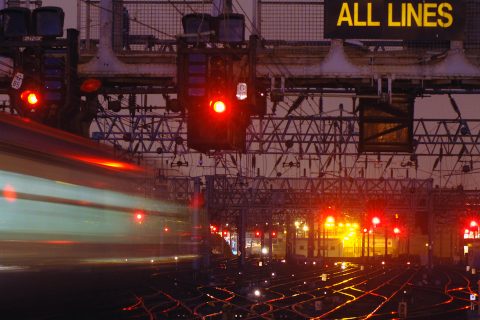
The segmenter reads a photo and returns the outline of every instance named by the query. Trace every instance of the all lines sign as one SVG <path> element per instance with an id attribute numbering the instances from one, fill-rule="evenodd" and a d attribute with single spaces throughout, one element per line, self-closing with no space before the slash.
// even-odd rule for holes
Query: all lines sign
<path id="1" fill-rule="evenodd" d="M 429 41 L 442 40 L 462 40 L 465 26 L 465 0 L 331 0 L 325 0 L 325 18 L 324 22 L 325 38 L 354 39 L 393 39 Z"/>

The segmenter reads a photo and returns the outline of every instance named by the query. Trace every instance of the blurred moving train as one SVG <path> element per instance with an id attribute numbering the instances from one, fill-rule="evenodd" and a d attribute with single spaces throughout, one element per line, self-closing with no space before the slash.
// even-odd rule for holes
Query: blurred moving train
<path id="1" fill-rule="evenodd" d="M 139 262 L 153 263 L 164 261 L 170 262 L 196 257 L 198 240 L 192 237 L 192 220 L 188 207 L 146 196 L 142 183 L 151 172 L 137 165 L 115 160 L 114 149 L 77 136 L 44 126 L 29 120 L 0 113 L 0 267 L 18 266 L 82 265 Z"/>

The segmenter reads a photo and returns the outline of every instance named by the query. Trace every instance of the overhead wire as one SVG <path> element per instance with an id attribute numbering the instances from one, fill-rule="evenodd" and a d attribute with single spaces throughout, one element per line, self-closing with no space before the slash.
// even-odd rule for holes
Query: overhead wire
<path id="1" fill-rule="evenodd" d="M 178 13 L 183 16 L 185 15 L 184 12 L 180 11 L 177 7 L 171 0 L 167 0 L 169 4 L 171 4 Z"/>
<path id="2" fill-rule="evenodd" d="M 160 34 L 167 36 L 167 37 L 176 38 L 176 36 L 165 32 L 148 24 L 142 22 L 137 19 L 134 19 L 128 16 L 129 22 L 134 22 L 139 25 L 145 27 L 150 30 L 158 32 Z M 115 14 L 112 9 L 102 7 L 89 1 L 85 0 L 80 0 L 83 2 L 94 7 L 96 7 L 100 10 L 104 10 L 112 13 Z M 180 11 L 178 8 L 172 1 L 168 0 L 168 1 L 179 14 L 183 16 L 184 12 Z M 122 16 L 116 18 L 123 18 L 123 13 L 122 11 Z M 121 117 L 119 121 L 123 121 Z M 121 102 L 125 104 L 123 101 Z"/>
<path id="3" fill-rule="evenodd" d="M 243 7 L 239 2 L 238 0 L 237 1 L 233 1 L 232 5 L 235 6 L 235 3 L 242 12 L 252 27 L 250 29 L 248 24 L 246 25 L 248 32 L 249 30 L 252 34 L 255 33 L 262 39 L 264 39 L 262 35 L 261 34 L 261 30 L 258 30 Z M 292 79 L 294 79 L 293 75 L 289 68 L 278 61 L 275 61 L 273 57 L 270 57 L 270 59 L 280 74 L 284 74 L 288 76 Z M 307 100 L 307 104 L 311 107 L 313 112 L 314 108 L 308 98 L 304 99 Z M 267 69 L 273 74 L 275 74 L 271 68 L 269 67 L 271 66 L 266 65 Z M 289 106 L 285 106 L 284 109 L 287 110 L 291 107 Z M 296 108 L 299 112 L 304 108 Z M 291 102 L 293 103 L 293 99 Z M 294 81 L 293 84 L 295 83 Z"/>

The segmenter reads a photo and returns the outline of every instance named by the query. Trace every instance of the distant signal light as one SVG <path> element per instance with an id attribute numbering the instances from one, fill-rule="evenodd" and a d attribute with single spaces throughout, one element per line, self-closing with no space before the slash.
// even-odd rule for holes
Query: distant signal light
<path id="1" fill-rule="evenodd" d="M 98 91 L 102 86 L 102 84 L 100 80 L 93 78 L 88 78 L 83 81 L 80 87 L 80 90 L 85 93 L 93 93 Z"/>
<path id="2" fill-rule="evenodd" d="M 140 211 L 136 211 L 135 214 L 135 220 L 138 224 L 142 224 L 144 221 L 145 217 L 144 213 Z"/>

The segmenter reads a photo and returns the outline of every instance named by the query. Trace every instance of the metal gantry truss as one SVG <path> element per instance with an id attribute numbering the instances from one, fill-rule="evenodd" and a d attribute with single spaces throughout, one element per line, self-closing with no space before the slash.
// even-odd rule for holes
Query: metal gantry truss
<path id="1" fill-rule="evenodd" d="M 337 155 L 350 156 L 358 156 L 358 118 L 349 116 L 338 117 L 322 116 L 289 116 L 285 117 L 273 116 L 267 116 L 262 119 L 254 118 L 247 132 L 247 154 L 265 154 L 276 155 L 295 154 L 300 157 L 305 156 Z M 97 116 L 96 125 L 92 134 L 93 139 L 115 144 L 124 145 L 127 150 L 142 153 L 145 157 L 156 156 L 162 153 L 168 155 L 198 153 L 186 147 L 186 122 L 184 117 L 172 114 L 157 115 L 149 114 L 135 116 L 103 113 Z M 416 119 L 414 125 L 415 155 L 419 156 L 442 157 L 460 157 L 465 156 L 478 157 L 480 153 L 480 119 Z"/>
<path id="2" fill-rule="evenodd" d="M 320 214 L 327 205 L 334 206 L 338 212 L 347 213 L 358 220 L 363 220 L 363 216 L 367 210 L 367 204 L 373 200 L 382 200 L 385 205 L 383 209 L 390 212 L 404 212 L 410 215 L 417 211 L 428 211 L 429 200 L 432 194 L 432 180 L 398 179 L 359 179 L 337 178 L 272 178 L 258 177 L 254 178 L 218 176 L 206 176 L 206 202 L 211 215 L 217 220 L 223 222 L 237 216 L 241 210 L 247 210 L 252 223 L 264 222 L 268 215 L 283 215 L 288 211 L 295 211 L 298 218 L 312 213 Z"/>
<path id="3" fill-rule="evenodd" d="M 451 221 L 466 212 L 476 212 L 480 210 L 480 191 L 433 187 L 433 179 L 360 179 L 338 178 L 300 178 L 234 177 L 222 175 L 210 175 L 203 178 L 199 177 L 174 177 L 158 174 L 155 181 L 155 191 L 165 195 L 166 199 L 179 202 L 190 203 L 194 194 L 195 181 L 199 180 L 204 196 L 205 204 L 212 218 L 223 223 L 229 222 L 236 224 L 235 220 L 242 209 L 257 213 L 251 215 L 252 221 L 259 222 L 264 220 L 265 215 L 273 213 L 281 214 L 286 211 L 297 211 L 301 217 L 308 213 L 322 211 L 326 205 L 334 206 L 339 211 L 358 217 L 367 212 L 369 201 L 382 200 L 384 210 L 393 213 L 399 213 L 413 214 L 417 212 L 427 213 L 429 210 L 438 213 L 437 217 Z"/>
<path id="4" fill-rule="evenodd" d="M 336 219 L 357 222 L 363 227 L 369 227 L 372 216 L 371 203 L 379 203 L 373 214 L 380 214 L 384 226 L 390 226 L 399 223 L 406 235 L 424 233 L 428 246 L 429 264 L 436 253 L 441 255 L 442 247 L 449 252 L 451 258 L 460 250 L 459 243 L 462 227 L 470 217 L 477 215 L 480 204 L 480 191 L 465 191 L 460 188 L 450 189 L 434 188 L 432 180 L 406 179 L 358 179 L 336 178 L 298 178 L 234 177 L 214 175 L 206 176 L 202 186 L 205 208 L 210 222 L 238 233 L 241 249 L 245 242 L 245 233 L 254 230 L 274 230 L 281 232 L 286 230 L 290 235 L 295 221 L 302 221 L 310 226 L 309 238 L 311 242 L 322 222 L 331 211 L 326 210 L 327 206 L 333 206 Z M 200 178 L 171 178 L 163 176 L 156 180 L 163 192 L 169 194 L 171 200 L 192 202 L 195 183 L 199 183 Z M 285 243 L 291 243 L 292 239 L 287 239 Z M 445 245 L 445 239 L 451 239 Z"/>
<path id="5" fill-rule="evenodd" d="M 302 221 L 310 226 L 309 241 L 313 241 L 314 235 L 328 214 L 333 214 L 326 209 L 329 205 L 334 208 L 333 215 L 340 221 L 358 222 L 363 227 L 369 227 L 372 214 L 380 214 L 384 227 L 399 224 L 407 238 L 409 234 L 424 234 L 428 245 L 429 263 L 432 263 L 433 255 L 439 253 L 445 245 L 445 239 L 449 239 L 448 250 L 450 257 L 459 252 L 460 227 L 467 222 L 468 217 L 477 215 L 480 204 L 480 191 L 467 191 L 460 189 L 445 189 L 433 187 L 433 180 L 405 179 L 357 179 L 335 178 L 299 178 L 233 177 L 215 175 L 206 177 L 202 189 L 204 194 L 205 208 L 210 222 L 237 232 L 241 249 L 245 242 L 245 233 L 254 230 L 275 230 L 279 232 L 285 231 L 291 235 L 295 221 Z M 184 201 L 193 198 L 194 183 L 200 178 L 185 179 L 162 177 L 156 181 L 171 195 L 170 199 Z M 380 205 L 372 210 L 371 203 Z M 292 239 L 287 238 L 286 243 L 291 243 Z"/>
<path id="6" fill-rule="evenodd" d="M 312 213 L 319 214 L 328 206 L 334 206 L 339 213 L 344 213 L 357 220 L 361 220 L 368 209 L 369 202 L 381 200 L 383 204 L 382 209 L 387 212 L 404 214 L 411 223 L 414 219 L 414 213 L 419 212 L 426 213 L 432 210 L 447 212 L 450 217 L 454 211 L 456 215 L 464 212 L 466 208 L 462 207 L 462 203 L 480 205 L 480 192 L 464 191 L 459 189 L 452 191 L 433 188 L 433 180 L 403 179 L 357 179 L 335 178 L 300 178 L 232 177 L 221 175 L 210 175 L 201 183 L 206 208 L 212 221 L 236 225 L 241 211 L 246 210 L 249 214 L 249 225 L 265 222 L 268 217 L 276 216 L 283 217 L 289 213 L 298 218 L 307 216 Z M 155 187 L 156 191 L 166 195 L 169 200 L 186 203 L 190 203 L 193 197 L 195 180 L 201 178 L 171 177 L 159 175 L 156 180 Z"/>
<path id="7" fill-rule="evenodd" d="M 435 177 L 439 179 L 434 183 L 443 186 L 456 186 L 460 184 L 454 176 L 475 175 L 480 157 L 480 119 L 416 119 L 414 123 L 414 152 L 410 154 L 358 154 L 359 133 L 357 116 L 277 116 L 269 115 L 263 118 L 254 118 L 247 130 L 247 148 L 245 154 L 224 152 L 211 155 L 202 155 L 188 148 L 186 142 L 186 122 L 183 116 L 167 113 L 162 115 L 149 113 L 132 116 L 106 112 L 99 115 L 92 135 L 94 139 L 121 147 L 127 155 L 148 158 L 162 158 L 172 167 L 187 166 L 201 170 L 201 174 L 214 174 L 219 173 L 248 176 L 300 176 L 317 177 L 327 175 L 355 178 L 419 177 L 417 171 L 419 167 L 429 173 L 420 177 L 425 178 Z"/>

